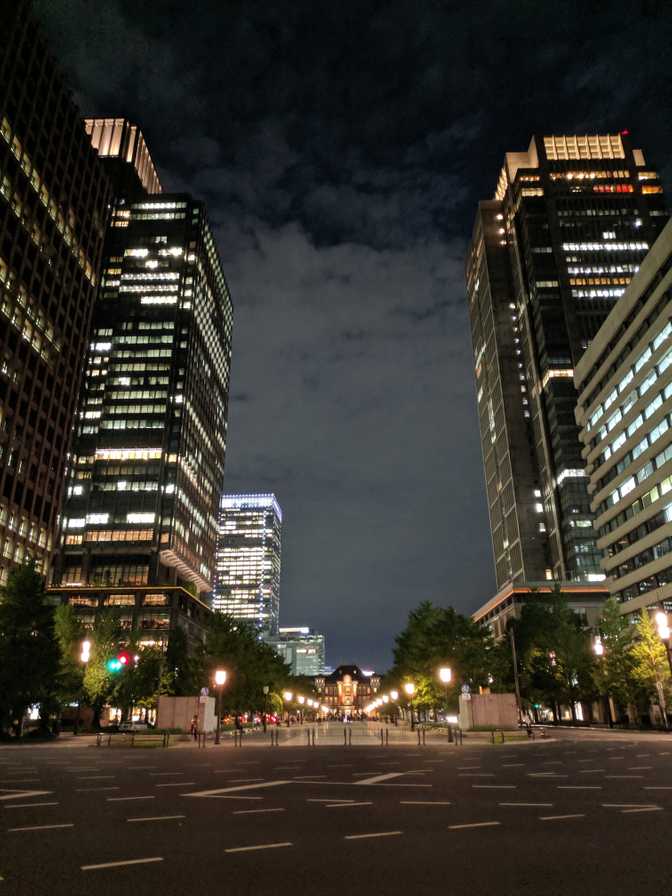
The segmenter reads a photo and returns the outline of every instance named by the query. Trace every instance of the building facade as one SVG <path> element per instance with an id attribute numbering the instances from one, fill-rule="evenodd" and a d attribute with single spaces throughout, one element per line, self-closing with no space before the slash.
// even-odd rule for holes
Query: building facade
<path id="1" fill-rule="evenodd" d="M 62 75 L 26 3 L 21 0 L 3 8 L 0 44 L 0 584 L 4 583 L 10 567 L 31 559 L 46 576 L 55 544 L 67 456 L 101 260 L 110 189 Z"/>
<path id="2" fill-rule="evenodd" d="M 576 417 L 579 424 L 598 541 L 609 592 L 621 602 L 624 614 L 655 607 L 672 610 L 672 221 L 658 238 L 622 297 L 618 301 L 574 371 L 579 396 Z"/>
<path id="3" fill-rule="evenodd" d="M 203 597 L 213 590 L 218 501 L 223 485 L 227 427 L 232 318 L 231 300 L 203 204 L 184 194 L 148 194 L 137 202 L 118 197 L 113 206 L 80 403 L 63 518 L 63 532 L 53 584 L 80 594 L 83 587 L 123 588 L 167 586 L 184 588 Z"/>
<path id="4" fill-rule="evenodd" d="M 480 203 L 466 267 L 481 437 L 497 584 L 537 580 L 593 582 L 603 580 L 574 410 L 577 396 L 573 381 L 574 367 L 636 272 L 666 221 L 661 182 L 625 131 L 616 135 L 534 136 L 526 152 L 507 153 L 493 201 Z"/>
<path id="5" fill-rule="evenodd" d="M 272 637 L 278 634 L 280 590 L 282 510 L 273 494 L 226 494 L 221 499 L 216 567 L 216 578 L 213 609 L 251 623 L 263 633 Z"/>
<path id="6" fill-rule="evenodd" d="M 472 620 L 488 628 L 495 641 L 500 641 L 507 636 L 507 626 L 510 619 L 519 617 L 523 606 L 530 603 L 539 602 L 544 603 L 557 596 L 561 596 L 570 608 L 579 618 L 584 628 L 595 628 L 601 616 L 604 602 L 609 594 L 604 584 L 551 583 L 543 581 L 525 585 L 508 583 L 493 597 L 472 614 Z"/>
<path id="7" fill-rule="evenodd" d="M 326 654 L 325 636 L 305 626 L 301 627 L 284 627 L 280 626 L 276 637 L 265 637 L 266 642 L 271 645 L 285 663 L 289 665 L 291 674 L 297 676 L 318 676 L 324 674 Z"/>
<path id="8" fill-rule="evenodd" d="M 315 688 L 321 704 L 328 706 L 330 711 L 345 716 L 351 716 L 364 712 L 366 707 L 376 695 L 380 688 L 380 677 L 374 673 L 365 673 L 357 665 L 340 665 L 329 676 L 319 676 L 315 678 Z"/>

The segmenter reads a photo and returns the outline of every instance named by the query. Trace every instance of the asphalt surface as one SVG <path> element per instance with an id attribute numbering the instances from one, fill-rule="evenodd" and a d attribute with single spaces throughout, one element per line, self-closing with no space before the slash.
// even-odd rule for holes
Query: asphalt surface
<path id="1" fill-rule="evenodd" d="M 418 747 L 412 744 L 357 746 L 357 728 L 352 746 L 281 746 L 257 745 L 164 749 L 24 747 L 0 749 L 0 894 L 159 894 L 401 894 L 575 894 L 663 894 L 672 882 L 669 835 L 672 818 L 672 738 L 564 733 L 558 740 L 456 747 L 446 744 Z"/>

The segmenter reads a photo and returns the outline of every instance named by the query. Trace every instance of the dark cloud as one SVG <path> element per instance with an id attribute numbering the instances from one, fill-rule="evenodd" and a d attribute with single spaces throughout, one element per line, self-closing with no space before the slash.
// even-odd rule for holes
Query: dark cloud
<path id="1" fill-rule="evenodd" d="M 330 661 L 351 660 L 382 667 L 389 659 L 389 645 L 409 609 L 425 597 L 470 611 L 492 594 L 493 582 L 463 282 L 463 257 L 477 199 L 491 197 L 505 151 L 525 149 L 533 131 L 562 132 L 630 129 L 649 157 L 672 178 L 669 73 L 672 61 L 672 18 L 664 2 L 598 4 L 587 0 L 494 0 L 477 4 L 405 0 L 324 3 L 302 0 L 138 4 L 135 0 L 35 0 L 86 113 L 129 115 L 141 123 L 167 188 L 193 191 L 207 201 L 236 306 L 227 490 L 274 489 L 285 511 L 282 604 L 283 622 L 315 625 L 327 632 Z"/>

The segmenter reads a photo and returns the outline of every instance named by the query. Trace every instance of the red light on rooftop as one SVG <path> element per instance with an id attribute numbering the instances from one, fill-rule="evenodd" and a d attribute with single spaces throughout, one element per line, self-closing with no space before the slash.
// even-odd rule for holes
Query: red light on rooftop
<path id="1" fill-rule="evenodd" d="M 629 136 L 630 134 L 630 133 L 629 129 L 624 129 L 620 131 L 621 136 Z"/>

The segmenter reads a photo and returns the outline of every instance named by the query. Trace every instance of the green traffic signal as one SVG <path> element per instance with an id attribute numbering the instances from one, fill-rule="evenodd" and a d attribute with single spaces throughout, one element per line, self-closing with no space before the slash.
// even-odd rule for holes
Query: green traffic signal
<path id="1" fill-rule="evenodd" d="M 122 663 L 118 658 L 114 657 L 107 660 L 105 664 L 107 671 L 111 673 L 115 673 L 119 671 L 122 667 Z"/>

